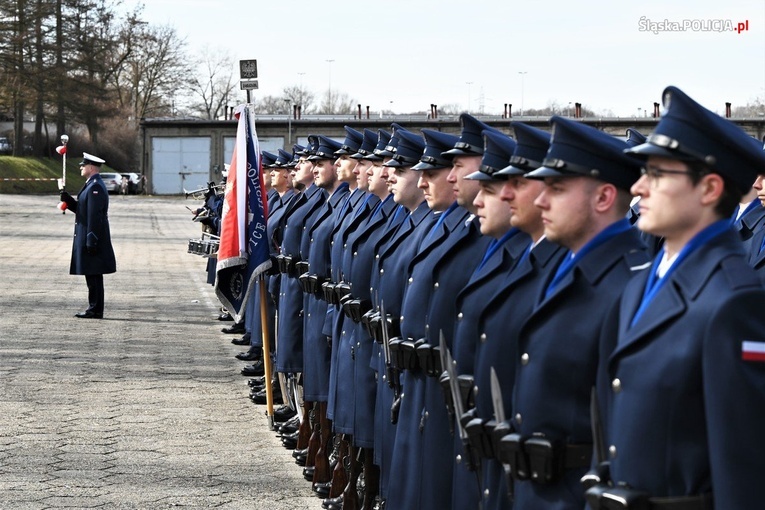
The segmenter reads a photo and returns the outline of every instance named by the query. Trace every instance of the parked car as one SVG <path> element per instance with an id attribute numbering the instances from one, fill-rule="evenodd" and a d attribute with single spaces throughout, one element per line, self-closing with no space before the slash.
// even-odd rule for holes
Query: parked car
<path id="1" fill-rule="evenodd" d="M 12 145 L 7 137 L 0 137 L 0 154 L 10 155 L 13 151 L 13 149 Z"/>
<path id="2" fill-rule="evenodd" d="M 127 179 L 127 187 L 126 194 L 140 194 L 142 191 L 142 183 L 141 176 L 136 173 L 129 172 L 125 173 L 122 173 L 121 176 Z"/>
<path id="3" fill-rule="evenodd" d="M 109 193 L 119 193 L 121 188 L 122 180 L 122 175 L 117 173 L 105 172 L 101 172 L 100 174 L 106 188 Z"/>

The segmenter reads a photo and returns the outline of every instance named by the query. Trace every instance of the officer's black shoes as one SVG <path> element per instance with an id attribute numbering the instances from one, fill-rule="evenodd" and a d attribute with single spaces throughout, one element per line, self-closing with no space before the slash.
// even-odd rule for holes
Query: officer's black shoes
<path id="1" fill-rule="evenodd" d="M 322 501 L 322 507 L 327 509 L 334 508 L 342 508 L 343 500 L 343 494 L 335 498 L 327 498 Z"/>
<path id="2" fill-rule="evenodd" d="M 283 446 L 289 450 L 293 450 L 297 447 L 298 433 L 297 431 L 293 433 L 286 435 L 282 437 L 282 442 Z"/>
<path id="3" fill-rule="evenodd" d="M 240 338 L 234 339 L 230 342 L 235 345 L 239 345 L 243 346 L 245 345 L 249 346 L 251 342 L 251 335 L 248 331 Z"/>
<path id="4" fill-rule="evenodd" d="M 316 493 L 318 497 L 325 498 L 329 496 L 331 489 L 332 482 L 330 480 L 329 482 L 319 483 L 321 482 L 314 483 L 312 489 Z"/>
<path id="5" fill-rule="evenodd" d="M 315 470 L 315 466 L 307 466 L 309 467 L 304 467 L 303 471 L 303 475 L 306 480 L 310 482 L 314 481 L 313 480 Z"/>
<path id="6" fill-rule="evenodd" d="M 296 415 L 296 412 L 286 405 L 282 405 L 274 411 L 274 423 L 281 423 L 285 422 L 291 418 Z"/>
<path id="7" fill-rule="evenodd" d="M 250 395 L 251 400 L 256 404 L 264 405 L 267 403 L 267 399 L 266 390 L 264 389 L 259 391 L 253 391 Z M 274 399 L 281 399 L 281 393 L 278 389 L 278 385 L 272 389 L 272 395 Z"/>
<path id="8" fill-rule="evenodd" d="M 299 430 L 300 422 L 298 416 L 295 416 L 282 424 L 278 428 L 278 433 L 281 435 L 286 435 L 291 434 Z"/>
<path id="9" fill-rule="evenodd" d="M 240 323 L 236 323 L 231 326 L 227 327 L 221 329 L 221 332 L 228 334 L 240 334 L 238 333 L 245 334 L 245 327 L 244 322 Z"/>
<path id="10" fill-rule="evenodd" d="M 240 360 L 245 361 L 253 361 L 258 360 L 262 358 L 262 347 L 252 346 L 248 351 L 237 354 L 235 357 Z"/>
<path id="11" fill-rule="evenodd" d="M 255 377 L 249 380 L 248 381 L 248 385 L 251 387 L 261 386 L 261 387 L 265 385 L 265 376 L 258 376 L 260 377 Z"/>
<path id="12" fill-rule="evenodd" d="M 103 313 L 97 313 L 90 310 L 85 310 L 87 311 L 77 313 L 76 312 L 75 317 L 79 318 L 90 319 L 102 319 L 103 317 Z"/>
<path id="13" fill-rule="evenodd" d="M 252 377 L 263 376 L 265 372 L 264 367 L 262 360 L 259 360 L 250 365 L 246 365 L 241 371 L 241 375 Z"/>

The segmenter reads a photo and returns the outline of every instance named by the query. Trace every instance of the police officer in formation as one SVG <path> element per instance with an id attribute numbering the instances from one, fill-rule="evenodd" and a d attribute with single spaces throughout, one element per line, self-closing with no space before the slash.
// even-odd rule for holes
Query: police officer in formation
<path id="1" fill-rule="evenodd" d="M 675 87 L 664 91 L 665 114 L 649 137 L 629 129 L 624 140 L 568 118 L 552 117 L 549 132 L 513 121 L 511 136 L 467 114 L 460 115 L 460 136 L 425 129 L 420 135 L 393 123 L 391 132 L 347 128 L 343 143 L 321 135 L 309 136 L 309 144 L 277 159 L 272 186 L 279 193 L 268 221 L 278 273 L 276 297 L 276 370 L 303 386 L 279 430 L 326 508 L 453 509 L 655 509 L 757 508 L 757 482 L 765 470 L 761 430 L 765 430 L 765 292 L 764 285 L 765 247 L 765 155 L 760 144 L 728 121 L 702 107 Z M 284 191 L 278 174 L 294 164 L 294 197 Z M 251 320 L 252 359 L 256 359 L 258 321 Z M 302 404 L 305 412 L 287 421 Z"/>

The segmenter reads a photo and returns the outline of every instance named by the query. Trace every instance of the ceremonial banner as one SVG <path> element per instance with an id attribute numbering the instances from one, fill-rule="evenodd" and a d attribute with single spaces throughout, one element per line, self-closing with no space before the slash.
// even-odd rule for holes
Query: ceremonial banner
<path id="1" fill-rule="evenodd" d="M 246 303 L 254 290 L 257 276 L 271 266 L 269 249 L 266 234 L 267 200 L 260 161 L 260 151 L 255 128 L 254 115 L 249 105 L 239 105 L 235 112 L 238 122 L 236 142 L 228 173 L 221 220 L 220 245 L 217 254 L 215 292 L 221 302 L 238 322 L 242 319 Z"/>

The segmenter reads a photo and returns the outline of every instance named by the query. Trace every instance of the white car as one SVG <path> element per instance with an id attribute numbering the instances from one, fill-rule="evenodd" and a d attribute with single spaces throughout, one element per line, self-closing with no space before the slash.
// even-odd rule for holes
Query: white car
<path id="1" fill-rule="evenodd" d="M 100 174 L 106 188 L 109 193 L 119 193 L 121 188 L 123 177 L 119 173 L 104 172 L 100 173 Z"/>

